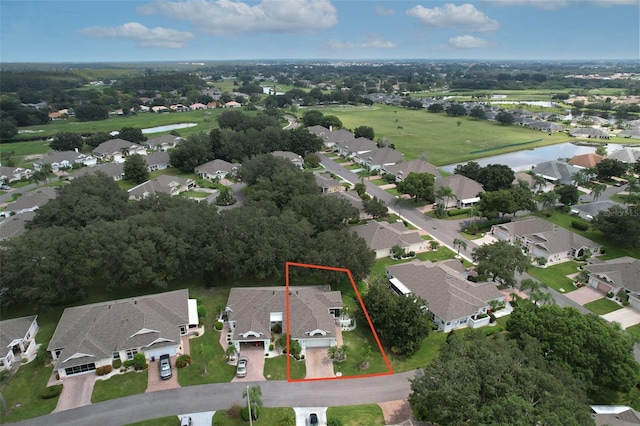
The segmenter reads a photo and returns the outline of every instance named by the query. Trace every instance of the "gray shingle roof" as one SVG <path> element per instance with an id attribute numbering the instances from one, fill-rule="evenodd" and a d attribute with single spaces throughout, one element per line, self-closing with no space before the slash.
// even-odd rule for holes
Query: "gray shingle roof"
<path id="1" fill-rule="evenodd" d="M 603 201 L 598 201 L 577 205 L 572 206 L 571 209 L 573 211 L 579 211 L 594 217 L 601 211 L 605 211 L 614 206 L 617 206 L 626 209 L 626 205 L 609 200 L 601 200 Z"/>
<path id="2" fill-rule="evenodd" d="M 150 147 L 156 148 L 164 144 L 172 145 L 183 139 L 182 137 L 176 136 L 169 134 L 164 135 L 148 139 L 144 144 Z"/>
<path id="3" fill-rule="evenodd" d="M 629 163 L 633 163 L 640 160 L 640 149 L 627 147 L 615 151 L 607 157 L 611 159 L 616 159 L 623 162 Z"/>
<path id="4" fill-rule="evenodd" d="M 241 165 L 232 163 L 219 159 L 215 159 L 204 164 L 200 165 L 195 168 L 195 173 L 201 173 L 216 174 L 220 172 L 228 173 L 235 169 L 236 169 Z"/>
<path id="5" fill-rule="evenodd" d="M 394 164 L 404 159 L 403 154 L 391 148 L 384 147 L 382 148 L 377 148 L 361 156 L 372 165 L 377 165 Z"/>
<path id="6" fill-rule="evenodd" d="M 640 260 L 627 256 L 618 258 L 596 263 L 590 263 L 583 268 L 593 274 L 612 283 L 617 287 L 623 287 L 635 292 L 640 292 L 640 264 Z"/>
<path id="7" fill-rule="evenodd" d="M 0 321 L 0 356 L 3 356 L 7 354 L 7 349 L 13 340 L 18 339 L 23 339 L 37 316 L 33 315 L 24 317 Z"/>
<path id="8" fill-rule="evenodd" d="M 384 166 L 384 170 L 388 173 L 392 174 L 402 179 L 407 176 L 412 172 L 419 173 L 429 173 L 435 176 L 440 176 L 440 173 L 436 166 L 423 160 L 415 159 L 408 161 L 404 161 L 388 166 Z"/>
<path id="9" fill-rule="evenodd" d="M 533 173 L 543 176 L 545 179 L 549 179 L 561 184 L 571 184 L 573 181 L 573 176 L 581 169 L 565 162 L 554 160 L 537 164 L 532 170 Z"/>
<path id="10" fill-rule="evenodd" d="M 11 211 L 17 211 L 25 209 L 29 209 L 42 206 L 51 200 L 57 197 L 58 193 L 56 189 L 52 187 L 42 187 L 27 193 L 18 198 L 16 201 L 7 205 L 6 210 Z"/>
<path id="11" fill-rule="evenodd" d="M 142 156 L 145 162 L 148 167 L 155 165 L 166 164 L 170 164 L 170 157 L 169 152 L 163 151 L 161 152 L 154 152 L 146 156 Z"/>
<path id="12" fill-rule="evenodd" d="M 180 340 L 180 325 L 188 325 L 188 289 L 180 290 L 69 308 L 64 311 L 48 347 L 48 351 L 62 349 L 54 369 L 66 368 L 110 358 L 114 351 L 142 348 L 160 339 L 167 339 L 162 343 L 157 343 L 155 347 L 176 345 Z M 69 358 L 77 354 L 87 355 L 74 358 Z"/>
<path id="13" fill-rule="evenodd" d="M 408 231 L 402 222 L 396 222 L 391 224 L 386 222 L 368 221 L 366 224 L 355 226 L 351 229 L 364 239 L 371 250 L 390 249 L 396 245 L 405 248 L 414 244 L 421 243 L 422 239 L 417 231 Z"/>
<path id="14" fill-rule="evenodd" d="M 82 155 L 74 151 L 58 151 L 56 152 L 50 152 L 38 160 L 34 161 L 34 164 L 47 164 L 58 163 L 63 161 L 67 161 L 70 163 L 74 162 Z"/>
<path id="15" fill-rule="evenodd" d="M 148 194 L 163 193 L 173 195 L 177 192 L 179 192 L 177 188 L 186 190 L 189 184 L 189 180 L 175 176 L 161 175 L 153 179 L 145 182 L 129 190 L 129 194 L 136 196 L 144 196 Z"/>
<path id="16" fill-rule="evenodd" d="M 136 145 L 133 143 L 119 138 L 117 139 L 112 139 L 104 142 L 94 149 L 94 153 L 101 155 L 111 155 L 116 152 L 120 152 L 124 148 L 128 149 Z"/>
<path id="17" fill-rule="evenodd" d="M 457 200 L 464 200 L 478 197 L 480 192 L 484 192 L 482 185 L 475 181 L 462 175 L 454 174 L 454 175 L 443 177 L 439 177 L 435 179 L 435 189 L 442 187 L 450 187 Z"/>
<path id="18" fill-rule="evenodd" d="M 319 187 L 325 189 L 333 187 L 342 187 L 341 182 L 333 178 L 327 174 L 318 173 L 314 173 L 314 177 Z"/>
<path id="19" fill-rule="evenodd" d="M 94 167 L 84 167 L 72 173 L 72 176 L 77 177 L 91 174 L 95 174 L 99 172 L 105 173 L 108 177 L 114 178 L 119 177 L 119 178 L 123 177 L 124 173 L 124 166 L 122 163 L 118 164 L 114 163 L 102 163 L 104 164 L 99 164 Z"/>

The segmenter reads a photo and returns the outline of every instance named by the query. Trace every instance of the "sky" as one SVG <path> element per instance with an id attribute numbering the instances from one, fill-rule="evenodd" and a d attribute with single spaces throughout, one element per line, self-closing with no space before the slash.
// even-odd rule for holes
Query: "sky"
<path id="1" fill-rule="evenodd" d="M 389 59 L 560 60 L 640 60 L 640 0 L 471 0 L 464 2 L 421 1 L 319 0 L 206 0 L 96 1 L 92 0 L 58 1 L 0 0 L 0 62 L 103 62 L 265 60 L 289 59 L 312 60 L 339 59 L 348 60 Z"/>

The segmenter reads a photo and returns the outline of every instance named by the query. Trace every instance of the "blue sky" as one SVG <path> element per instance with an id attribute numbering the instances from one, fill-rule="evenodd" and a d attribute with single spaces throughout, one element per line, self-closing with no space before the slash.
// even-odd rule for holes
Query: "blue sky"
<path id="1" fill-rule="evenodd" d="M 310 59 L 406 59 L 553 60 L 640 59 L 640 0 L 475 0 L 466 2 L 338 0 L 243 0 L 59 1 L 0 0 L 0 62 L 188 61 L 199 60 Z"/>

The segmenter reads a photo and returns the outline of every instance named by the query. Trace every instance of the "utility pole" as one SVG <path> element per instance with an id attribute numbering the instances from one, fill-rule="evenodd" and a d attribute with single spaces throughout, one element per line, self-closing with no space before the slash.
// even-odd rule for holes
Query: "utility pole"
<path id="1" fill-rule="evenodd" d="M 252 426 L 252 411 L 250 401 L 250 389 L 248 384 L 247 386 L 247 401 L 249 414 L 249 418 L 250 426 Z"/>

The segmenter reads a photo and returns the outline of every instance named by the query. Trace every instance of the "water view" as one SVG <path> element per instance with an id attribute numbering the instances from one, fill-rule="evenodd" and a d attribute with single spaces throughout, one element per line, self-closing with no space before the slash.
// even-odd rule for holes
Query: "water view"
<path id="1" fill-rule="evenodd" d="M 179 129 L 187 128 L 197 126 L 197 123 L 180 123 L 178 124 L 166 125 L 149 128 L 142 129 L 142 133 L 145 134 L 155 133 L 169 131 Z"/>

